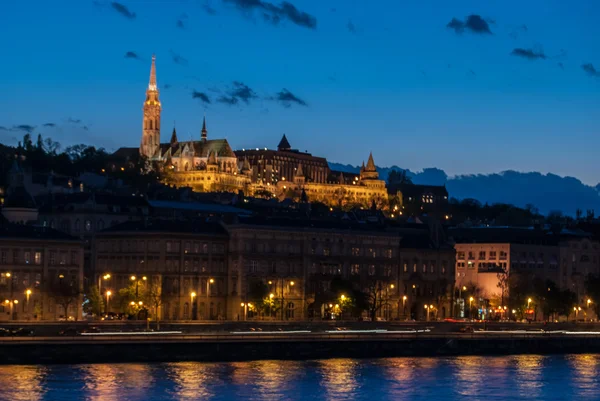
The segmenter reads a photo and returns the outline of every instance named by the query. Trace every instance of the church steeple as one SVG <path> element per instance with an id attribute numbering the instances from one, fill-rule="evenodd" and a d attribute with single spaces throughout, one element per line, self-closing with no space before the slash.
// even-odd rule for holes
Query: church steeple
<path id="1" fill-rule="evenodd" d="M 160 130 L 161 104 L 159 98 L 159 93 L 156 80 L 156 74 L 155 57 L 153 54 L 152 59 L 149 83 L 146 92 L 146 97 L 143 108 L 143 132 L 140 147 L 140 154 L 150 159 L 154 157 L 159 149 L 160 141 Z"/>
<path id="2" fill-rule="evenodd" d="M 178 144 L 178 140 L 175 125 L 172 132 L 172 134 L 170 142 L 171 146 L 174 146 Z"/>
<path id="3" fill-rule="evenodd" d="M 207 139 L 206 119 L 204 115 L 203 122 L 203 124 L 201 132 L 201 139 L 202 141 L 206 141 Z"/>

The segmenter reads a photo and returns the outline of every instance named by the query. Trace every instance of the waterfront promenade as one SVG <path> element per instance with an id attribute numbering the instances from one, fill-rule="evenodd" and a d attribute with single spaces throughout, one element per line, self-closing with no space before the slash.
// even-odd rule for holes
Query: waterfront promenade
<path id="1" fill-rule="evenodd" d="M 444 331 L 435 332 L 435 328 L 396 329 L 392 328 L 363 330 L 341 329 L 318 331 L 307 330 L 257 331 L 240 330 L 227 332 L 187 333 L 170 329 L 163 332 L 106 332 L 63 336 L 8 336 L 0 338 L 0 363 L 7 364 L 135 362 L 186 361 L 235 361 L 269 359 L 314 359 L 348 357 L 359 358 L 406 356 L 497 355 L 520 354 L 600 353 L 600 331 L 578 325 L 576 330 L 550 328 L 544 331 L 538 329 L 526 330 L 516 327 L 511 330 L 494 330 L 466 332 Z"/>

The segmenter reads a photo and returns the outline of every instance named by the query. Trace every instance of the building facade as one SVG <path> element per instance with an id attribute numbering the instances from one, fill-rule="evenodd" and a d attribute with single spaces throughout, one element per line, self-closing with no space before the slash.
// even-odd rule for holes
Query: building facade
<path id="1" fill-rule="evenodd" d="M 83 244 L 78 239 L 49 228 L 3 223 L 0 227 L 0 320 L 77 320 L 82 318 L 83 282 Z"/>

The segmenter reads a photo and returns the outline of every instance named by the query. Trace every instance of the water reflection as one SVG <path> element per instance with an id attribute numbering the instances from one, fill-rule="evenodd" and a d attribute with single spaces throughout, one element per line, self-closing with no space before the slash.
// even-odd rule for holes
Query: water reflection
<path id="1" fill-rule="evenodd" d="M 44 384 L 45 377 L 47 368 L 43 366 L 15 366 L 10 365 L 6 366 L 0 366 L 0 399 L 19 401 L 24 400 L 40 400 L 46 391 Z"/>
<path id="2" fill-rule="evenodd" d="M 153 386 L 153 378 L 151 365 L 145 364 L 94 364 L 90 365 L 81 365 L 76 368 L 79 372 L 78 377 L 82 382 L 81 390 L 87 394 L 87 399 L 94 401 L 99 401 L 107 399 L 116 398 L 125 391 L 135 398 L 144 398 Z"/>
<path id="3" fill-rule="evenodd" d="M 516 372 L 515 377 L 516 384 L 519 390 L 519 395 L 535 398 L 540 397 L 544 382 L 542 379 L 544 359 L 549 357 L 537 355 L 521 355 L 517 356 L 513 356 L 512 359 L 515 365 Z"/>
<path id="4" fill-rule="evenodd" d="M 582 396 L 585 399 L 591 399 L 597 397 L 599 389 L 598 376 L 599 355 L 574 355 L 567 358 L 568 363 L 574 371 L 570 379 L 572 382 L 578 396 Z"/>
<path id="5" fill-rule="evenodd" d="M 350 359 L 333 359 L 318 361 L 318 366 L 321 377 L 320 383 L 325 389 L 326 395 L 326 399 L 331 400 L 351 400 L 355 399 L 357 388 L 358 390 L 356 367 L 359 361 Z"/>
<path id="6" fill-rule="evenodd" d="M 167 376 L 171 383 L 172 387 L 167 392 L 177 395 L 177 399 L 183 400 L 194 399 L 209 399 L 215 394 L 214 389 L 220 385 L 221 381 L 216 373 L 216 369 L 214 365 L 195 362 L 185 362 L 181 363 L 169 363 L 164 365 L 167 373 Z"/>
<path id="7" fill-rule="evenodd" d="M 475 396 L 480 394 L 486 385 L 486 380 L 484 372 L 482 372 L 482 367 L 486 366 L 486 372 L 487 370 L 486 358 L 470 356 L 468 357 L 457 357 L 454 362 L 455 370 L 456 389 L 458 394 L 462 396 Z"/>

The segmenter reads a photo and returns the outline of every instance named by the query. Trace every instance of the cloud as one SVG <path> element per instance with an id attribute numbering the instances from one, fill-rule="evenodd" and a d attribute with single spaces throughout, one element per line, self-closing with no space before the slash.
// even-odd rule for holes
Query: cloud
<path id="1" fill-rule="evenodd" d="M 221 96 L 216 101 L 227 104 L 232 105 L 239 103 L 239 101 L 243 101 L 244 103 L 249 104 L 252 99 L 259 98 L 254 91 L 242 82 L 238 81 L 234 81 L 231 88 L 227 92 L 226 90 L 226 95 Z"/>
<path id="2" fill-rule="evenodd" d="M 488 21 L 484 20 L 481 16 L 473 14 L 467 17 L 465 21 L 454 18 L 447 24 L 447 28 L 452 29 L 458 34 L 460 34 L 467 30 L 473 33 L 482 34 L 492 34 L 489 25 Z"/>
<path id="3" fill-rule="evenodd" d="M 53 128 L 56 127 L 56 124 L 54 123 L 46 123 L 42 125 L 45 127 Z"/>
<path id="4" fill-rule="evenodd" d="M 192 98 L 195 99 L 199 99 L 203 102 L 210 105 L 211 101 L 209 97 L 206 93 L 197 91 L 198 90 L 193 90 L 192 93 Z"/>
<path id="5" fill-rule="evenodd" d="M 85 125 L 82 127 L 85 131 L 89 131 L 89 130 L 88 126 Z"/>
<path id="6" fill-rule="evenodd" d="M 112 2 L 111 5 L 114 10 L 123 16 L 127 18 L 132 20 L 136 18 L 136 14 L 135 13 L 130 11 L 126 6 L 120 3 L 116 2 Z"/>
<path id="7" fill-rule="evenodd" d="M 164 84 L 163 87 L 163 89 L 169 89 L 173 86 L 170 84 Z"/>
<path id="8" fill-rule="evenodd" d="M 467 73 L 467 75 L 471 77 L 475 77 L 476 75 L 475 71 L 474 71 L 471 69 L 469 69 Z"/>
<path id="9" fill-rule="evenodd" d="M 140 60 L 141 59 L 139 55 L 136 52 L 132 51 L 127 51 L 124 57 L 127 58 Z"/>
<path id="10" fill-rule="evenodd" d="M 260 12 L 264 20 L 276 25 L 283 19 L 286 19 L 299 26 L 311 29 L 315 29 L 317 25 L 317 21 L 314 16 L 299 10 L 292 4 L 286 1 L 284 1 L 278 6 L 272 3 L 260 0 L 223 0 L 223 1 L 234 5 L 240 10 L 245 13 L 256 11 Z"/>
<path id="11" fill-rule="evenodd" d="M 12 131 L 17 131 L 29 133 L 35 130 L 36 126 L 34 126 L 27 124 L 21 124 L 19 125 L 14 125 L 9 129 L 7 130 Z"/>
<path id="12" fill-rule="evenodd" d="M 558 67 L 562 69 L 560 70 L 564 70 L 564 64 L 561 62 L 557 63 Z"/>
<path id="13" fill-rule="evenodd" d="M 275 99 L 279 102 L 285 107 L 287 108 L 291 107 L 292 103 L 303 106 L 307 107 L 309 105 L 305 101 L 299 98 L 292 93 L 283 87 L 282 91 L 278 92 Z"/>
<path id="14" fill-rule="evenodd" d="M 183 13 L 177 20 L 176 22 L 176 26 L 181 29 L 184 30 L 185 30 L 185 24 L 188 17 L 187 14 Z"/>
<path id="15" fill-rule="evenodd" d="M 213 8 L 207 3 L 206 3 L 202 5 L 202 8 L 207 14 L 212 15 L 216 15 L 216 10 Z"/>
<path id="16" fill-rule="evenodd" d="M 525 49 L 521 48 L 515 48 L 510 54 L 514 56 L 525 58 L 532 60 L 541 59 L 546 59 L 546 56 L 542 50 Z"/>
<path id="17" fill-rule="evenodd" d="M 82 120 L 78 119 L 74 119 L 70 117 L 69 116 L 68 121 L 69 123 L 76 124 L 81 124 Z"/>
<path id="18" fill-rule="evenodd" d="M 223 103 L 230 105 L 234 105 L 238 103 L 238 99 L 234 97 L 222 96 L 217 99 L 218 102 Z"/>
<path id="19" fill-rule="evenodd" d="M 349 22 L 347 24 L 347 28 L 350 33 L 356 33 L 356 27 L 352 21 L 350 19 Z"/>
<path id="20" fill-rule="evenodd" d="M 596 70 L 596 68 L 590 63 L 585 63 L 587 64 L 582 64 L 581 67 L 589 76 L 596 77 L 600 77 L 600 71 Z"/>
<path id="21" fill-rule="evenodd" d="M 170 54 L 174 63 L 185 66 L 188 65 L 188 60 L 186 59 L 182 56 L 176 53 L 172 50 L 170 50 Z"/>
<path id="22" fill-rule="evenodd" d="M 1 126 L 0 127 L 0 131 L 9 131 L 9 129 L 7 127 Z"/>

